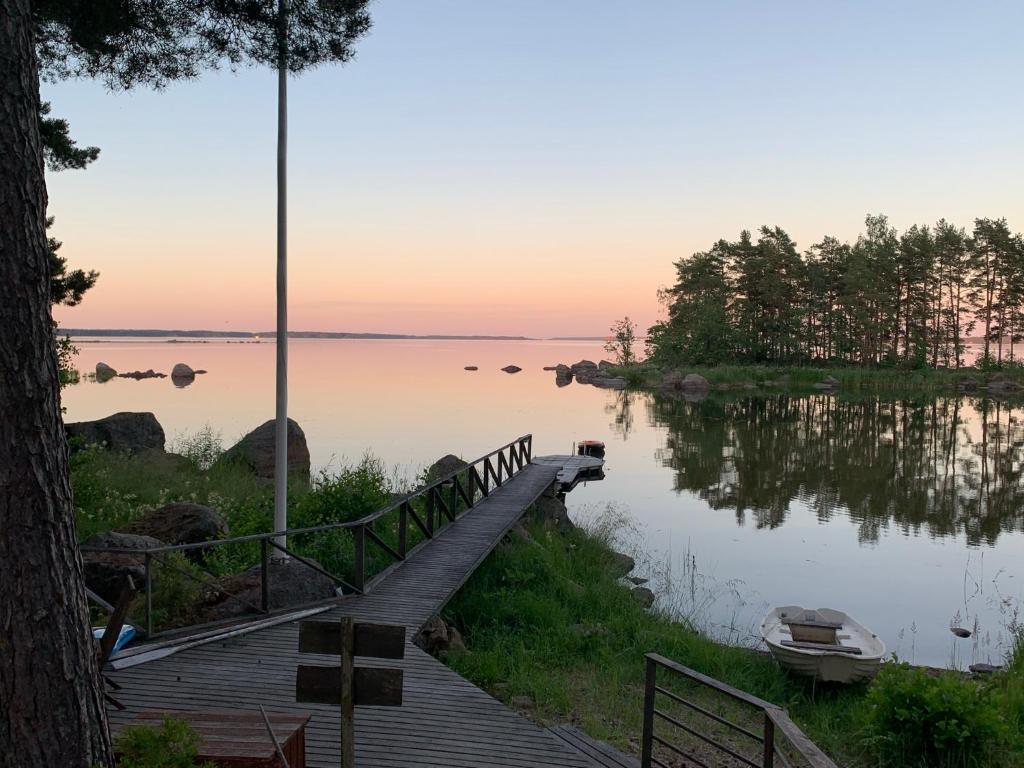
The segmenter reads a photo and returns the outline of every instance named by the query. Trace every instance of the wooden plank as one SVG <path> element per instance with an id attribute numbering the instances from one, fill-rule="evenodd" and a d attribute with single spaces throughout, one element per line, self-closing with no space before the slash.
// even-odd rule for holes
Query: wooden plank
<path id="1" fill-rule="evenodd" d="M 835 629 L 840 629 L 843 627 L 842 623 L 815 621 L 808 621 L 789 619 L 784 618 L 779 622 L 785 625 L 793 625 L 820 628 Z"/>
<path id="2" fill-rule="evenodd" d="M 794 641 L 790 640 L 782 640 L 781 645 L 794 648 L 830 652 L 838 652 L 858 655 L 862 655 L 862 649 L 858 647 L 833 644 Z"/>
<path id="3" fill-rule="evenodd" d="M 353 671 L 353 702 L 355 706 L 402 706 L 403 671 L 389 668 L 355 667 Z M 341 706 L 342 688 L 341 666 L 297 665 L 295 682 L 295 702 Z"/>
<path id="4" fill-rule="evenodd" d="M 404 659 L 406 626 L 360 622 L 355 622 L 354 628 L 353 656 L 393 659 Z M 342 650 L 341 629 L 338 621 L 318 621 L 302 621 L 299 626 L 299 634 L 298 647 L 299 653 L 306 653 L 330 655 L 340 655 Z"/>

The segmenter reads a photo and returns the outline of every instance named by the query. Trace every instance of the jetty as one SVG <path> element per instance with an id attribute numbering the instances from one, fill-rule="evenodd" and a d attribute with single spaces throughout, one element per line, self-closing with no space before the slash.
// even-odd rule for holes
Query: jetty
<path id="1" fill-rule="evenodd" d="M 601 768 L 639 764 L 573 729 L 549 730 L 531 723 L 415 645 L 414 639 L 542 494 L 576 479 L 576 457 L 547 457 L 541 462 L 532 461 L 532 436 L 526 435 L 364 519 L 325 528 L 347 528 L 355 540 L 356 563 L 351 583 L 338 579 L 347 594 L 314 606 L 276 615 L 267 609 L 267 591 L 264 586 L 264 615 L 249 621 L 178 635 L 167 641 L 145 644 L 117 655 L 106 670 L 122 710 L 111 708 L 110 719 L 115 732 L 143 713 L 151 710 L 260 712 L 312 715 L 305 732 L 306 765 L 319 768 L 340 766 L 339 708 L 331 705 L 296 703 L 296 668 L 300 663 L 331 664 L 332 657 L 299 653 L 299 621 L 314 616 L 320 621 L 350 616 L 358 620 L 406 627 L 404 659 L 374 661 L 375 666 L 396 666 L 404 671 L 404 700 L 400 707 L 360 707 L 355 710 L 356 765 L 389 768 L 421 766 L 477 766 Z M 375 575 L 367 571 L 369 545 L 392 556 L 395 562 Z M 399 530 L 397 547 L 385 542 L 374 524 L 393 515 Z M 270 534 L 197 546 L 221 546 L 239 540 L 259 541 L 264 555 L 278 545 Z M 420 531 L 423 540 L 411 547 L 411 532 Z M 317 533 L 314 528 L 288 534 Z M 593 469 L 594 459 L 588 459 L 585 469 Z"/>

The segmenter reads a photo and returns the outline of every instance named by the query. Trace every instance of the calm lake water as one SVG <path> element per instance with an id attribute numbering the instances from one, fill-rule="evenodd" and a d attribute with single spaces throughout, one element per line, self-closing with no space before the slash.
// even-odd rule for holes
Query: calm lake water
<path id="1" fill-rule="evenodd" d="M 561 342 L 293 340 L 290 345 L 290 413 L 306 431 L 314 466 L 329 467 L 371 452 L 408 477 L 446 452 L 474 458 L 527 432 L 533 433 L 535 454 L 568 453 L 577 439 L 599 439 L 608 443 L 606 479 L 577 488 L 567 500 L 572 517 L 590 521 L 614 513 L 628 517 L 621 541 L 644 552 L 639 571 L 648 576 L 663 605 L 729 642 L 754 643 L 759 619 L 771 604 L 842 608 L 875 630 L 901 659 L 942 666 L 1002 660 L 1009 624 L 1024 599 L 1024 428 L 1021 408 L 975 397 L 898 399 L 843 395 L 769 396 L 719 392 L 695 404 L 574 384 L 560 389 L 544 365 L 603 357 L 599 342 Z M 90 372 L 100 359 L 120 371 L 152 368 L 168 373 L 177 361 L 210 371 L 185 388 L 175 388 L 170 379 L 85 381 L 63 391 L 68 420 L 95 419 L 121 410 L 154 412 L 172 440 L 208 425 L 221 434 L 225 445 L 274 415 L 274 343 L 168 343 L 162 340 L 79 341 L 78 367 Z M 951 624 L 975 630 L 969 641 L 955 638 Z M 513 376 L 499 370 L 511 362 L 525 369 Z"/>

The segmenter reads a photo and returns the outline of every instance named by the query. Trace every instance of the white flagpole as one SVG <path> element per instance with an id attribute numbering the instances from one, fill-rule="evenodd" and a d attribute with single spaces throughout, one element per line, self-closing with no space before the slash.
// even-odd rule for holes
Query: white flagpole
<path id="1" fill-rule="evenodd" d="M 275 473 L 274 531 L 287 530 L 288 455 L 287 361 L 288 327 L 287 316 L 287 73 L 287 0 L 278 0 L 279 33 L 278 82 L 277 184 L 277 275 L 276 372 Z M 282 536 L 276 539 L 281 546 L 286 546 L 286 537 Z"/>

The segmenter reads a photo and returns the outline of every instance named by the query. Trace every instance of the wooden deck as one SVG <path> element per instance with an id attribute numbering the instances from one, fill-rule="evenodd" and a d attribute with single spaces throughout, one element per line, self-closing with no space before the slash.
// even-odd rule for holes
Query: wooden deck
<path id="1" fill-rule="evenodd" d="M 373 659 L 373 666 L 395 665 L 405 670 L 403 707 L 397 708 L 367 707 L 356 709 L 356 765 L 401 768 L 408 766 L 508 766 L 512 768 L 551 766 L 594 768 L 605 765 L 558 736 L 527 721 L 411 643 L 419 629 L 438 612 L 525 511 L 555 481 L 560 467 L 530 464 L 396 568 L 368 594 L 343 598 L 318 620 L 343 616 L 407 626 L 406 659 L 393 662 Z M 182 651 L 170 656 L 109 673 L 122 688 L 116 696 L 128 709 L 109 713 L 116 730 L 132 719 L 136 712 L 158 708 L 190 710 L 235 709 L 256 710 L 261 703 L 270 712 L 310 712 L 313 716 L 307 731 L 307 765 L 317 768 L 340 765 L 338 707 L 295 703 L 295 672 L 298 662 L 298 622 L 289 622 Z M 337 658 L 303 654 L 302 664 L 337 663 Z"/>

